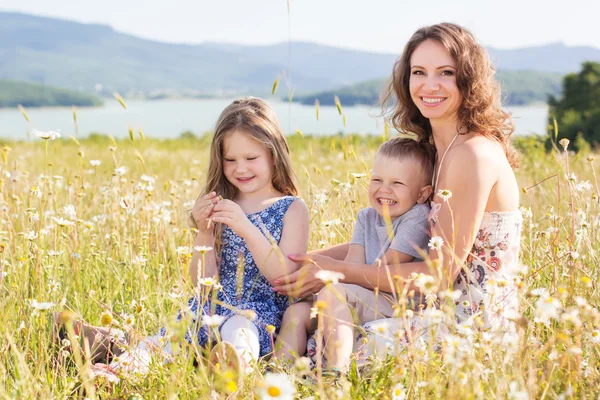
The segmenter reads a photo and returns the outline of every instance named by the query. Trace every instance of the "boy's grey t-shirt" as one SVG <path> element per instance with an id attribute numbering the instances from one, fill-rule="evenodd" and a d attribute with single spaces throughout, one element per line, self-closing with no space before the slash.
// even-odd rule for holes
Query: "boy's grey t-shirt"
<path id="1" fill-rule="evenodd" d="M 384 220 L 373 207 L 360 210 L 353 232 L 351 243 L 364 246 L 365 250 L 366 264 L 372 264 L 383 256 L 388 249 L 392 249 L 413 256 L 421 261 L 421 257 L 415 248 L 426 249 L 430 238 L 428 220 L 430 207 L 426 204 L 416 204 L 407 212 L 392 221 L 392 228 L 394 235 L 390 242 L 388 235 L 388 230 Z"/>

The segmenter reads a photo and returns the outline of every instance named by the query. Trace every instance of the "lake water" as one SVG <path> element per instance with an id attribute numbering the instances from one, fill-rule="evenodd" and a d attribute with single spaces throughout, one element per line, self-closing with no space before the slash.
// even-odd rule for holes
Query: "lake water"
<path id="1" fill-rule="evenodd" d="M 175 138 L 188 129 L 198 134 L 212 130 L 219 114 L 231 100 L 227 99 L 180 99 L 156 101 L 136 100 L 127 101 L 127 111 L 116 101 L 108 99 L 103 107 L 93 108 L 78 108 L 77 113 L 80 136 L 86 136 L 91 132 L 109 133 L 115 137 L 127 137 L 129 126 L 135 130 L 142 129 L 146 137 L 161 138 Z M 383 130 L 382 119 L 378 117 L 379 108 L 365 106 L 345 107 L 343 110 L 346 115 L 346 128 L 336 108 L 323 106 L 319 109 L 319 120 L 316 119 L 315 107 L 275 100 L 268 100 L 275 110 L 286 133 L 295 133 L 297 129 L 306 134 L 334 134 L 338 132 L 368 134 L 381 134 Z M 31 122 L 30 129 L 49 130 L 60 129 L 63 136 L 74 135 L 75 130 L 71 108 L 34 108 L 26 110 Z M 544 133 L 547 122 L 547 108 L 543 106 L 528 106 L 524 107 L 506 107 L 506 110 L 512 112 L 515 120 L 517 134 Z M 0 138 L 25 139 L 28 125 L 21 113 L 16 109 L 0 109 Z"/>

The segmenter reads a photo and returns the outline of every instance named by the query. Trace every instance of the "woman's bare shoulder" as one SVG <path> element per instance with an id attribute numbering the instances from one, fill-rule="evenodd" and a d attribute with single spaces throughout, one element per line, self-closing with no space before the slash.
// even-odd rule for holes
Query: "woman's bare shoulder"
<path id="1" fill-rule="evenodd" d="M 454 175 L 458 174 L 471 177 L 477 176 L 484 181 L 493 184 L 498 178 L 498 170 L 504 170 L 503 165 L 508 163 L 506 156 L 500 143 L 478 135 L 469 138 L 456 146 L 449 152 L 443 168 L 446 171 L 440 175 L 443 180 L 446 174 Z M 466 170 L 469 172 L 465 175 Z"/>
<path id="2" fill-rule="evenodd" d="M 473 135 L 466 140 L 455 147 L 452 152 L 452 157 L 453 161 L 462 164 L 485 162 L 485 164 L 493 164 L 496 162 L 501 162 L 507 158 L 501 144 L 494 140 L 485 137 L 481 135 Z"/>

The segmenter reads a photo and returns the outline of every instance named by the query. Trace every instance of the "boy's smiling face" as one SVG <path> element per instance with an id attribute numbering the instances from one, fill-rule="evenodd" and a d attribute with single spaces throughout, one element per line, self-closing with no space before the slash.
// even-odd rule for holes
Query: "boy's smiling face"
<path id="1" fill-rule="evenodd" d="M 401 216 L 409 210 L 416 204 L 425 202 L 431 192 L 431 187 L 423 175 L 422 167 L 419 161 L 413 157 L 396 158 L 377 154 L 373 163 L 371 179 L 369 185 L 369 200 L 372 207 L 377 211 L 379 215 L 384 215 L 383 211 L 385 207 L 389 207 L 389 214 L 392 219 Z"/>

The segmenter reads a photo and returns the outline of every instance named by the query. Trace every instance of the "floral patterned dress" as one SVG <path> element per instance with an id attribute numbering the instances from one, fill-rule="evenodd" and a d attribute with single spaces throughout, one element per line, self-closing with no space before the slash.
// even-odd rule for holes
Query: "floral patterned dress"
<path id="1" fill-rule="evenodd" d="M 225 317 L 221 325 L 229 318 L 235 315 L 242 315 L 252 320 L 259 331 L 260 357 L 272 353 L 272 339 L 266 328 L 269 324 L 279 330 L 284 311 L 289 305 L 288 297 L 274 292 L 271 285 L 259 270 L 244 240 L 230 228 L 226 226 L 223 232 L 219 271 L 221 288 L 218 293 L 217 302 L 206 301 L 203 305 L 198 297 L 192 297 L 188 303 L 195 329 L 187 329 L 186 340 L 191 343 L 194 337 L 202 347 L 209 341 L 208 327 L 202 324 L 202 316 L 215 314 Z M 278 244 L 281 240 L 284 216 L 290 206 L 298 197 L 286 196 L 278 200 L 266 209 L 259 212 L 247 215 L 250 221 L 263 232 L 266 237 Z M 165 336 L 166 330 L 162 327 L 161 335 Z M 182 318 L 181 312 L 177 320 Z"/>
<path id="2" fill-rule="evenodd" d="M 470 253 L 467 258 L 465 266 L 455 280 L 452 289 L 461 291 L 461 295 L 455 302 L 457 323 L 462 323 L 477 314 L 481 314 L 484 324 L 483 329 L 497 329 L 506 328 L 507 317 L 513 316 L 518 307 L 515 284 L 516 273 L 520 271 L 519 258 L 522 219 L 521 212 L 517 210 L 509 212 L 485 212 Z M 442 204 L 433 202 L 430 214 L 430 224 L 434 225 Z"/>
<path id="3" fill-rule="evenodd" d="M 461 292 L 454 300 L 455 308 L 454 321 L 450 320 L 438 309 L 430 307 L 411 317 L 373 321 L 364 325 L 364 330 L 355 343 L 355 349 L 362 360 L 375 352 L 382 354 L 390 353 L 394 349 L 398 350 L 396 345 L 399 337 L 402 346 L 419 344 L 416 342 L 427 343 L 435 335 L 434 341 L 438 342 L 443 339 L 445 334 L 452 330 L 471 325 L 474 317 L 479 317 L 483 323 L 482 329 L 487 332 L 496 332 L 503 334 L 514 330 L 513 323 L 508 319 L 516 315 L 518 304 L 515 278 L 520 269 L 519 257 L 522 216 L 520 210 L 508 212 L 485 212 L 470 253 L 462 270 L 454 281 L 451 290 Z M 431 202 L 430 225 L 435 226 L 442 203 Z"/>

